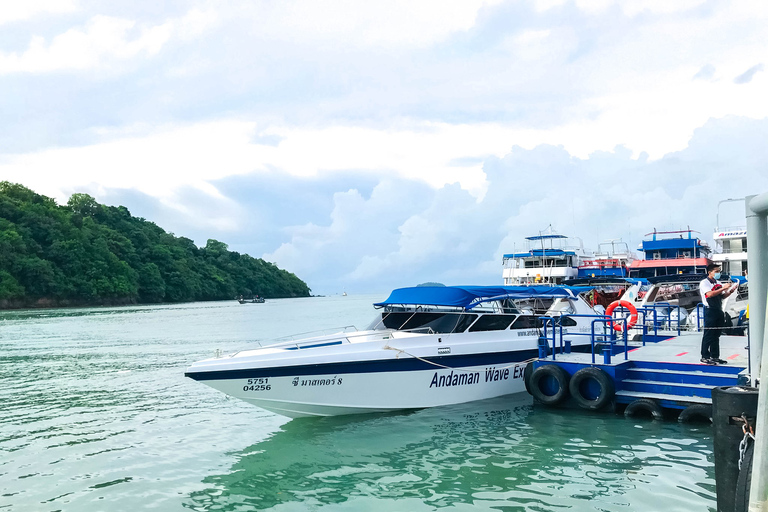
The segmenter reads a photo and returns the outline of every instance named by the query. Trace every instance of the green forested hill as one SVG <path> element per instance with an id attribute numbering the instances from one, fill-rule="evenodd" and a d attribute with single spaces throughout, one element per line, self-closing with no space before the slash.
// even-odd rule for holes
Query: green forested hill
<path id="1" fill-rule="evenodd" d="M 152 222 L 131 215 L 127 208 L 101 205 L 87 194 L 74 194 L 65 206 L 59 206 L 53 199 L 39 195 L 20 185 L 0 181 L 0 308 L 46 305 L 79 305 L 145 303 L 230 299 L 241 294 L 247 297 L 256 294 L 269 298 L 309 296 L 310 290 L 302 280 L 268 262 L 227 250 L 227 244 L 210 239 L 204 248 L 197 248 L 192 240 L 167 233 Z"/>

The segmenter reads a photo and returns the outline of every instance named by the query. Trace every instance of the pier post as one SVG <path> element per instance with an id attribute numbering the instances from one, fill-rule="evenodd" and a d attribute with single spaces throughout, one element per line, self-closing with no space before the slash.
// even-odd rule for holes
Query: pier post
<path id="1" fill-rule="evenodd" d="M 768 284 L 768 193 L 764 193 L 759 196 L 749 196 L 745 197 L 747 223 L 749 287 L 750 328 L 752 339 L 750 346 L 750 361 L 754 378 L 761 374 L 761 366 L 765 332 L 766 307 Z"/>
<path id="2" fill-rule="evenodd" d="M 747 223 L 748 249 L 750 328 L 750 358 L 753 382 L 759 375 L 760 381 L 756 422 L 758 429 L 754 449 L 753 467 L 749 500 L 749 512 L 768 512 L 768 439 L 766 428 L 768 421 L 768 351 L 765 350 L 766 314 L 766 303 L 768 299 L 768 191 L 756 196 L 745 197 Z"/>
<path id="3" fill-rule="evenodd" d="M 740 418 L 743 413 L 751 420 L 755 417 L 757 405 L 757 392 L 755 388 L 739 386 L 729 386 L 712 388 L 712 413 L 714 454 L 717 502 L 717 512 L 745 512 L 742 510 L 736 511 L 734 506 L 736 501 L 739 473 L 739 445 L 744 436 L 742 428 L 743 423 L 733 420 Z"/>
<path id="4" fill-rule="evenodd" d="M 538 341 L 538 355 L 539 359 L 545 359 L 548 355 L 548 339 L 544 336 L 539 336 Z"/>
<path id="5" fill-rule="evenodd" d="M 611 362 L 612 348 L 611 344 L 607 346 L 603 346 L 602 350 L 603 352 L 604 364 L 608 366 Z"/>

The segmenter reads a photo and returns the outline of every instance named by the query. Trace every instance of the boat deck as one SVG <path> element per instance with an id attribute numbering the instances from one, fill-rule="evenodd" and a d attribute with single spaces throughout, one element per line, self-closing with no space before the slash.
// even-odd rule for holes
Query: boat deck
<path id="1" fill-rule="evenodd" d="M 720 340 L 720 358 L 728 362 L 722 365 L 708 365 L 700 362 L 700 348 L 702 333 L 694 332 L 651 343 L 630 342 L 626 353 L 622 341 L 600 347 L 604 352 L 594 354 L 594 361 L 591 353 L 558 353 L 537 359 L 532 365 L 533 373 L 542 366 L 554 365 L 563 370 L 559 384 L 551 370 L 546 372 L 550 378 L 538 378 L 533 380 L 539 388 L 530 391 L 539 402 L 555 405 L 619 411 L 635 401 L 650 401 L 662 408 L 681 410 L 696 404 L 711 404 L 711 388 L 718 386 L 738 385 L 748 366 L 747 338 L 743 336 L 722 336 Z M 584 368 L 597 368 L 610 378 L 613 395 L 608 405 L 593 406 L 600 398 L 601 384 L 595 381 L 594 369 L 584 373 Z M 569 381 L 578 375 L 578 386 L 570 385 L 570 394 L 577 393 L 576 401 L 567 391 L 563 400 L 553 404 L 550 398 L 557 395 L 558 389 L 569 387 Z"/>
<path id="2" fill-rule="evenodd" d="M 680 336 L 660 341 L 638 346 L 639 342 L 629 342 L 629 349 L 627 354 L 628 360 L 692 364 L 698 365 L 710 369 L 711 365 L 702 364 L 700 360 L 701 332 L 694 332 L 690 333 L 684 333 Z M 748 364 L 747 338 L 743 336 L 720 336 L 720 358 L 729 362 L 723 366 L 731 365 L 746 368 Z M 592 358 L 590 353 L 580 353 L 572 352 L 568 354 L 560 353 L 539 360 L 543 361 L 570 362 L 574 363 L 591 364 Z M 616 365 L 625 362 L 624 353 L 612 355 L 610 365 Z M 603 354 L 595 354 L 595 365 L 603 365 Z M 623 349 L 623 341 L 616 341 L 617 348 Z"/>

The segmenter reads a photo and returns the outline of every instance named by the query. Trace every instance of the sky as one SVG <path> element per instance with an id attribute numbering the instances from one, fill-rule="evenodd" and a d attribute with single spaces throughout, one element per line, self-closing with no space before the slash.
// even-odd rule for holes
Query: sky
<path id="1" fill-rule="evenodd" d="M 268 260 L 304 279 L 315 294 L 379 293 L 428 281 L 449 284 L 502 284 L 502 255 L 524 248 L 524 238 L 548 229 L 579 238 L 593 251 L 605 240 L 622 238 L 633 250 L 651 230 L 693 229 L 711 243 L 715 227 L 744 225 L 744 201 L 719 202 L 768 191 L 768 3 L 763 0 L 442 0 L 366 2 L 343 0 L 183 0 L 116 2 L 101 0 L 25 0 L 0 7 L 0 179 L 20 183 L 65 205 L 72 193 L 88 193 L 104 204 L 119 206 L 203 247 L 208 239 L 223 241 L 232 250 Z"/>

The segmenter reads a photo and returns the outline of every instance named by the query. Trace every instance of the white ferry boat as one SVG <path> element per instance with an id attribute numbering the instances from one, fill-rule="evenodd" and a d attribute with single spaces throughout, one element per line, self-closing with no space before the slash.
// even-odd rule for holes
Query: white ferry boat
<path id="1" fill-rule="evenodd" d="M 733 276 L 746 276 L 748 268 L 747 265 L 747 232 L 745 227 L 737 227 L 733 228 L 726 228 L 722 230 L 716 230 L 712 236 L 716 245 L 715 252 L 710 259 L 721 265 L 723 273 Z"/>
<path id="2" fill-rule="evenodd" d="M 573 345 L 590 346 L 591 317 L 562 317 L 567 314 L 590 315 L 595 314 L 577 288 L 551 286 L 503 287 L 450 286 L 446 287 L 413 287 L 394 290 L 388 299 L 373 305 L 381 311 L 365 331 L 346 332 L 271 345 L 194 363 L 186 371 L 186 376 L 264 409 L 290 417 L 339 415 L 431 407 L 485 399 L 525 391 L 523 374 L 529 360 L 537 356 L 543 316 L 554 317 L 546 323 L 562 325 L 565 332 L 586 334 L 574 337 Z"/>
<path id="3" fill-rule="evenodd" d="M 697 237 L 691 229 L 672 231 L 658 231 L 654 228 L 653 232 L 647 234 L 637 249 L 644 253 L 644 258 L 632 262 L 629 267 L 629 276 L 633 278 L 647 278 L 683 274 L 701 274 L 703 279 L 707 265 L 712 262 L 710 258 L 711 250 L 706 241 Z"/>
<path id="4" fill-rule="evenodd" d="M 578 271 L 578 278 L 593 278 L 610 277 L 623 278 L 628 277 L 628 268 L 634 260 L 634 257 L 630 251 L 627 243 L 619 239 L 604 241 L 598 246 L 598 250 L 591 259 L 583 259 Z"/>
<path id="5" fill-rule="evenodd" d="M 526 246 L 524 251 L 507 254 L 503 254 L 503 282 L 505 286 L 545 284 L 561 284 L 564 280 L 579 277 L 579 268 L 584 265 L 586 261 L 594 259 L 594 255 L 584 249 L 581 239 L 550 232 L 526 238 Z"/>

